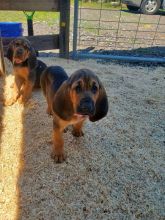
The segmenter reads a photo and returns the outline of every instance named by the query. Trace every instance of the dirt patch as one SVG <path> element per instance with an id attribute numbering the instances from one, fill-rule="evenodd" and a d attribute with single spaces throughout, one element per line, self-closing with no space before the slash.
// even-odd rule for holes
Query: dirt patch
<path id="1" fill-rule="evenodd" d="M 62 164 L 55 164 L 50 157 L 51 145 L 52 119 L 46 115 L 46 102 L 40 90 L 33 91 L 33 96 L 25 108 L 16 103 L 12 106 L 3 108 L 1 102 L 1 120 L 0 147 L 1 151 L 0 198 L 0 214 L 4 220 L 15 219 L 27 219 L 31 220 L 42 219 L 58 220 L 63 219 L 115 219 L 163 219 L 165 215 L 163 204 L 164 196 L 164 146 L 165 124 L 164 115 L 165 111 L 164 90 L 165 75 L 163 67 L 151 68 L 138 66 L 134 67 L 110 64 L 102 65 L 90 60 L 81 62 L 70 61 L 54 58 L 43 58 L 47 65 L 62 65 L 70 75 L 74 71 L 83 67 L 93 69 L 106 87 L 109 101 L 109 112 L 106 118 L 96 123 L 87 122 L 84 128 L 85 137 L 77 138 L 72 136 L 70 130 L 64 134 L 65 146 L 65 151 L 67 155 L 67 161 Z M 11 85 L 13 78 L 9 73 L 5 80 L 0 78 L 2 96 L 7 97 L 11 92 Z"/>

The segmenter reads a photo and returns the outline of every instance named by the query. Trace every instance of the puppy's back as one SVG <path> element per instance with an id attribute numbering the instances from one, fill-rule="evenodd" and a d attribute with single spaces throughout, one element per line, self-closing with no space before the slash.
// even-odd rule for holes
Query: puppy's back
<path id="1" fill-rule="evenodd" d="M 43 90 L 44 95 L 46 95 L 46 91 L 47 91 L 46 87 L 52 87 L 50 88 L 54 91 L 52 92 L 56 92 L 63 82 L 68 79 L 67 73 L 65 71 L 62 67 L 58 66 L 49 66 L 51 67 L 47 67 L 43 72 L 41 76 L 41 82 L 40 80 L 42 90 Z"/>

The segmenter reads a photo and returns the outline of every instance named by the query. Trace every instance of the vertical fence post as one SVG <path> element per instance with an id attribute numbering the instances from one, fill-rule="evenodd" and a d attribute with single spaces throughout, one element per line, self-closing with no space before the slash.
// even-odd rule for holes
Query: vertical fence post
<path id="1" fill-rule="evenodd" d="M 60 57 L 63 58 L 69 58 L 69 33 L 70 17 L 70 0 L 60 0 L 60 31 L 59 36 L 60 52 Z"/>
<path id="2" fill-rule="evenodd" d="M 78 24 L 78 14 L 79 4 L 78 0 L 75 0 L 74 3 L 74 16 L 73 31 L 73 51 L 72 58 L 75 59 L 76 59 L 77 49 L 77 38 Z"/>
<path id="3" fill-rule="evenodd" d="M 28 32 L 28 36 L 33 36 L 34 35 L 33 28 L 33 21 L 31 19 L 27 19 Z"/>
<path id="4" fill-rule="evenodd" d="M 33 26 L 33 17 L 35 13 L 35 11 L 33 11 L 29 13 L 27 11 L 23 11 L 27 19 L 28 34 L 28 36 L 33 36 L 34 35 Z"/>

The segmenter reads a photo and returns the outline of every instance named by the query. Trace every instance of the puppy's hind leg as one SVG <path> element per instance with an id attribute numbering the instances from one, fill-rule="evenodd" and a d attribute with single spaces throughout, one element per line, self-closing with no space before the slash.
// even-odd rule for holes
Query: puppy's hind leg
<path id="1" fill-rule="evenodd" d="M 47 86 L 46 89 L 46 96 L 47 104 L 47 108 L 46 113 L 51 116 L 52 114 L 51 100 L 50 93 L 51 92 L 49 86 Z"/>

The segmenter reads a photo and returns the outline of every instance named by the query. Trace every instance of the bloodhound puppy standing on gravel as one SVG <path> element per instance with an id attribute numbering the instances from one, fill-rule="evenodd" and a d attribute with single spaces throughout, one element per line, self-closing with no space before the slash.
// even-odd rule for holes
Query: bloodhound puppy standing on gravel
<path id="1" fill-rule="evenodd" d="M 88 119 L 93 122 L 105 117 L 108 111 L 108 102 L 106 92 L 102 84 L 98 78 L 91 70 L 87 69 L 81 69 L 73 73 L 69 78 L 63 68 L 59 66 L 51 66 L 46 69 L 41 76 L 41 86 L 45 97 L 47 101 L 47 113 L 53 116 L 53 147 L 52 156 L 55 162 L 63 162 L 65 159 L 64 151 L 63 147 L 64 143 L 63 139 L 62 134 L 65 128 L 70 125 L 73 125 L 73 130 L 72 134 L 77 137 L 82 136 L 83 134 L 82 127 L 85 120 Z"/>

